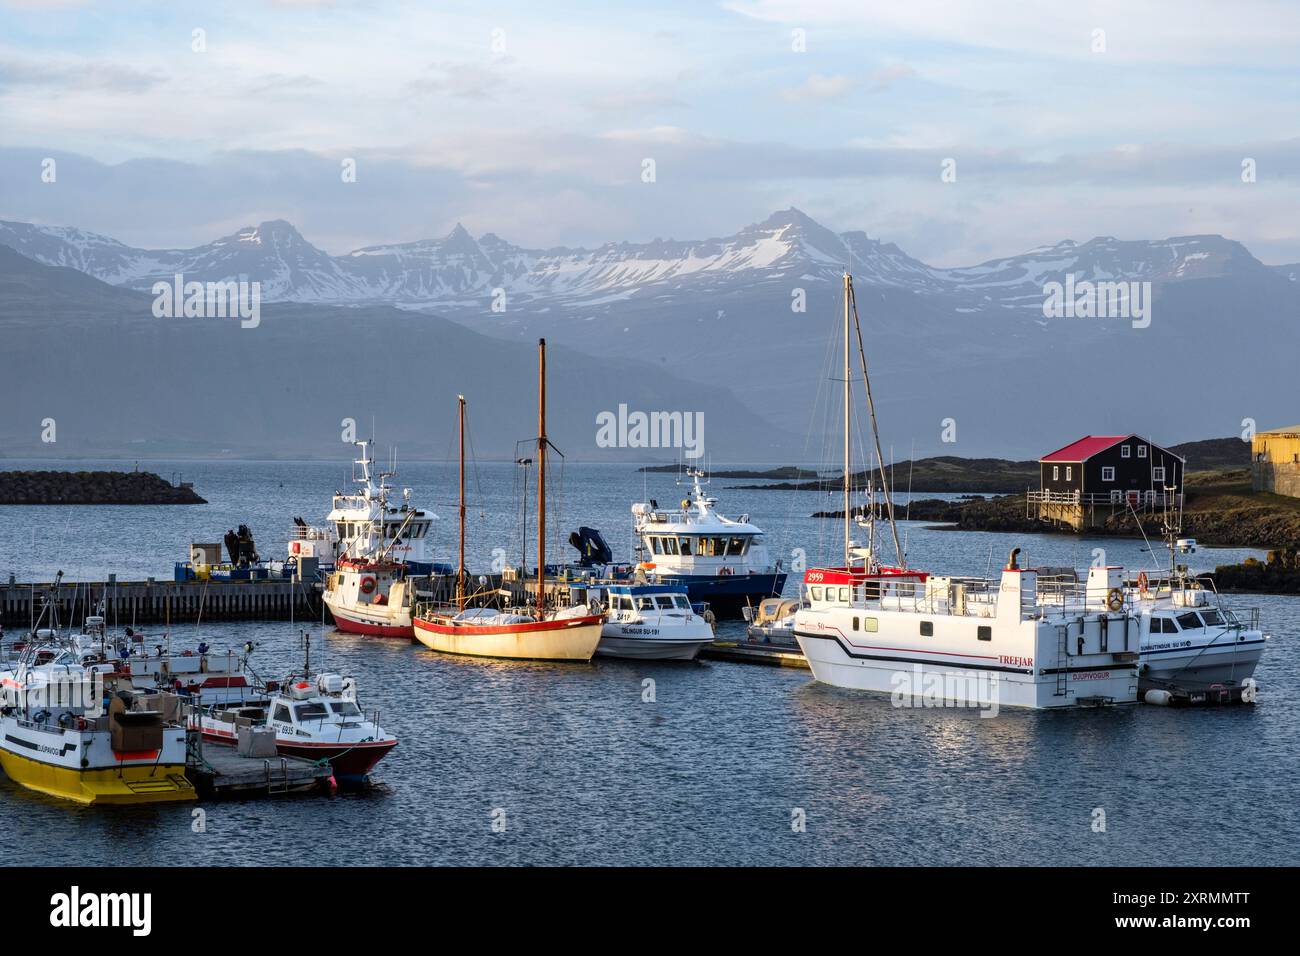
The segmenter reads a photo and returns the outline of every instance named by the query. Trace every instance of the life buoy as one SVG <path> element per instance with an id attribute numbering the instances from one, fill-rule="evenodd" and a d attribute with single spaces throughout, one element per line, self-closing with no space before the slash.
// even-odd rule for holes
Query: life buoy
<path id="1" fill-rule="evenodd" d="M 376 580 L 373 576 L 365 575 L 360 580 L 359 588 L 362 594 L 368 595 L 372 594 L 376 590 L 377 584 Z"/>
<path id="2" fill-rule="evenodd" d="M 1137 578 L 1137 582 L 1140 593 L 1144 596 L 1149 595 L 1149 579 L 1147 574 L 1145 571 L 1141 571 Z"/>
<path id="3" fill-rule="evenodd" d="M 1123 608 L 1124 600 L 1123 590 L 1117 587 L 1109 590 L 1107 598 L 1107 607 L 1114 612 L 1120 611 Z"/>

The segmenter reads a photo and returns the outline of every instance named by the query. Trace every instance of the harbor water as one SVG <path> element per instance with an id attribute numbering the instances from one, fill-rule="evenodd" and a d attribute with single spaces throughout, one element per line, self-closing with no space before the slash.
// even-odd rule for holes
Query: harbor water
<path id="1" fill-rule="evenodd" d="M 159 807 L 80 808 L 25 791 L 0 775 L 0 820 L 13 858 L 36 864 L 350 865 L 355 864 L 1013 864 L 1017 865 L 1300 864 L 1300 811 L 1292 795 L 1300 763 L 1299 597 L 1240 595 L 1231 606 L 1258 607 L 1270 642 L 1258 671 L 1260 700 L 1253 706 L 1179 710 L 1148 706 L 1044 712 L 894 708 L 889 699 L 820 686 L 804 671 L 707 661 L 686 665 L 597 661 L 587 665 L 496 662 L 439 656 L 416 645 L 345 635 L 311 622 L 213 623 L 172 627 L 173 647 L 205 641 L 217 650 L 254 641 L 253 667 L 269 678 L 301 663 L 298 632 L 311 631 L 313 667 L 357 676 L 362 702 L 401 743 L 377 768 L 370 792 Z M 164 475 L 179 470 L 211 504 L 191 507 L 0 507 L 0 576 L 49 581 L 59 569 L 71 580 L 167 578 L 192 542 L 219 541 L 227 529 L 248 523 L 263 557 L 282 557 L 294 515 L 319 523 L 335 490 L 346 488 L 346 466 L 317 462 L 149 462 L 140 466 Z M 1084 566 L 1099 558 L 1139 570 L 1164 563 L 1139 540 L 957 532 L 904 524 L 910 565 L 958 574 L 994 573 L 1015 545 L 1027 564 Z M 641 474 L 631 465 L 567 464 L 551 521 L 563 531 L 547 556 L 568 559 L 567 533 L 581 524 L 602 529 L 618 560 L 630 560 L 630 502 L 654 497 L 667 507 L 685 494 L 672 475 Z M 828 558 L 838 543 L 840 525 L 808 516 L 838 506 L 833 494 L 731 489 L 753 481 L 717 479 L 710 486 L 724 515 L 748 514 L 787 563 Z M 474 570 L 521 560 L 517 466 L 485 462 L 470 472 L 469 556 Z M 455 540 L 454 464 L 407 463 L 397 482 L 413 489 L 412 501 L 443 516 L 436 533 L 450 556 Z M 1200 571 L 1259 552 L 1203 548 L 1185 559 Z M 122 468 L 122 462 L 5 462 L 7 468 Z M 721 633 L 742 637 L 743 624 L 726 623 Z M 161 639 L 163 627 L 150 625 L 147 640 Z"/>

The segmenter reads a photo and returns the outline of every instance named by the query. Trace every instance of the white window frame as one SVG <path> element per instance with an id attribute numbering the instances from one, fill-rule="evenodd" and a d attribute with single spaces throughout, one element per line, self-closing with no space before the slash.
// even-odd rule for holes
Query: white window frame
<path id="1" fill-rule="evenodd" d="M 1159 482 L 1163 482 L 1166 480 L 1165 469 L 1163 466 L 1152 466 L 1152 481 Z"/>
<path id="2" fill-rule="evenodd" d="M 1072 466 L 1068 465 L 1067 464 L 1065 474 L 1065 481 L 1072 481 Z"/>
<path id="3" fill-rule="evenodd" d="M 1054 465 L 1052 469 L 1052 481 L 1059 481 L 1059 465 Z"/>
<path id="4" fill-rule="evenodd" d="M 1115 479 L 1115 466 L 1103 466 L 1101 472 L 1101 480 L 1105 482 L 1113 482 Z"/>
<path id="5" fill-rule="evenodd" d="M 1147 458 L 1147 445 L 1138 445 L 1138 458 Z"/>
<path id="6" fill-rule="evenodd" d="M 1127 459 L 1131 457 L 1131 447 L 1127 445 L 1123 445 L 1121 448 L 1121 457 Z"/>

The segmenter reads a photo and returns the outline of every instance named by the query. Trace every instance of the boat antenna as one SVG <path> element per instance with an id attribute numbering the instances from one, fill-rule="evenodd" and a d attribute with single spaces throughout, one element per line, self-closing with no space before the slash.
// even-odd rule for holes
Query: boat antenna
<path id="1" fill-rule="evenodd" d="M 858 313 L 851 277 L 846 274 L 846 296 L 851 303 L 866 396 L 877 460 L 880 464 L 881 484 L 887 510 L 887 514 L 900 568 L 906 568 L 906 560 L 898 532 L 889 480 L 883 464 L 875 407 L 870 383 L 860 320 Z M 846 301 L 846 324 L 847 320 L 848 301 Z M 846 360 L 846 380 L 848 377 L 848 369 Z"/>

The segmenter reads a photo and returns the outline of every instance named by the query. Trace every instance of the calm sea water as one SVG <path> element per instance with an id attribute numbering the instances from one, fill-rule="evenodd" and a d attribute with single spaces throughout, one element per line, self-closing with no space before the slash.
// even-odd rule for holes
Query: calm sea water
<path id="1" fill-rule="evenodd" d="M 82 809 L 30 794 L 0 776 L 0 820 L 13 858 L 52 864 L 156 863 L 325 865 L 467 863 L 896 864 L 1300 864 L 1300 812 L 1293 797 L 1300 761 L 1297 664 L 1300 598 L 1242 596 L 1237 605 L 1259 607 L 1272 640 L 1259 670 L 1261 700 L 1253 707 L 1179 711 L 1145 706 L 1051 714 L 1005 711 L 991 720 L 963 710 L 895 710 L 887 698 L 825 688 L 803 672 L 724 663 L 547 665 L 450 659 L 407 644 L 366 640 L 315 627 L 314 662 L 358 677 L 363 701 L 402 742 L 377 770 L 378 787 L 368 793 L 205 804 L 206 832 L 192 832 L 192 807 Z M 193 541 L 218 541 L 228 527 L 249 523 L 264 556 L 282 556 L 293 515 L 319 521 L 346 468 L 322 463 L 151 463 L 141 465 L 165 475 L 180 470 L 211 503 L 203 507 L 0 508 L 0 575 L 47 579 L 59 568 L 80 581 L 167 575 Z M 1085 566 L 1102 547 L 1109 563 L 1153 567 L 1141 541 L 942 531 L 906 524 L 910 563 L 970 575 L 997 569 L 1011 546 L 1021 546 L 1031 563 Z M 683 496 L 672 476 L 642 475 L 627 465 L 568 465 L 555 519 L 566 533 L 580 523 L 602 528 L 620 560 L 629 556 L 631 502 L 649 495 L 666 504 Z M 819 494 L 728 490 L 736 481 L 716 480 L 711 487 L 726 514 L 748 512 L 780 556 L 801 548 L 814 562 L 836 546 L 839 526 L 807 517 L 835 501 Z M 521 549 L 514 465 L 487 463 L 471 478 L 471 564 L 486 568 L 497 548 L 513 558 Z M 173 642 L 204 639 L 218 648 L 255 640 L 257 670 L 270 675 L 296 665 L 299 624 L 281 623 L 175 626 Z M 411 463 L 401 469 L 414 501 L 443 515 L 440 538 L 450 552 L 455 531 L 453 466 Z M 1205 549 L 1190 560 L 1206 569 L 1253 552 Z M 80 462 L 49 467 L 122 467 L 121 463 Z M 1105 832 L 1094 831 L 1095 808 L 1105 813 Z M 645 701 L 645 681 L 654 680 L 654 701 Z M 40 467 L 43 463 L 6 461 L 6 467 Z"/>

